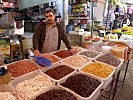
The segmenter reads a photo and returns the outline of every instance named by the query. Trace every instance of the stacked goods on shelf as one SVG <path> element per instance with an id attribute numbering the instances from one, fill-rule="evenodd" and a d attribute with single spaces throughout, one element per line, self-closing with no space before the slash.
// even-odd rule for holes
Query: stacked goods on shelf
<path id="1" fill-rule="evenodd" d="M 75 31 L 78 31 L 80 29 L 88 29 L 88 25 L 87 27 L 88 23 L 89 19 L 90 21 L 90 10 L 89 12 L 90 8 L 89 6 L 90 6 L 88 1 L 86 0 L 75 0 L 75 2 L 73 2 L 70 0 L 69 1 L 69 25 L 72 25 Z"/>
<path id="2" fill-rule="evenodd" d="M 125 34 L 129 35 L 133 35 L 133 29 L 132 31 L 131 27 L 127 26 L 123 26 L 121 29 L 124 33 Z"/>

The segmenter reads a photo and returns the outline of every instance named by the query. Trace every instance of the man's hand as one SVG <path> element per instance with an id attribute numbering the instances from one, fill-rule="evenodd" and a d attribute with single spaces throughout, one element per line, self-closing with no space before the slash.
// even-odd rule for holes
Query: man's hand
<path id="1" fill-rule="evenodd" d="M 75 54 L 77 53 L 77 50 L 73 48 L 69 50 L 70 53 Z"/>
<path id="2" fill-rule="evenodd" d="M 40 56 L 40 54 L 39 50 L 34 50 L 34 56 Z"/>

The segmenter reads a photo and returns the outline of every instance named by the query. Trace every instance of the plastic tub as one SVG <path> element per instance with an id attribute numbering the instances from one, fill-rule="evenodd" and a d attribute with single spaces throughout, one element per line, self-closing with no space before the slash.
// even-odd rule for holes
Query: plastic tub
<path id="1" fill-rule="evenodd" d="M 54 86 L 55 84 L 54 80 L 47 75 L 42 72 L 38 70 L 37 71 L 30 73 L 27 74 L 19 77 L 14 80 L 13 79 L 10 83 L 9 81 L 9 85 L 12 90 L 20 99 L 20 100 L 24 100 L 24 98 L 23 98 L 19 95 L 15 89 L 15 87 L 17 84 L 29 79 L 30 79 L 36 76 L 37 75 L 44 75 L 44 77 L 46 77 L 50 79 L 53 83 Z M 36 96 L 40 94 L 42 92 L 38 93 L 32 97 L 31 96 L 30 100 L 34 100 Z M 46 88 L 48 88 L 47 86 Z"/>
<path id="2" fill-rule="evenodd" d="M 120 69 L 121 69 L 124 62 L 124 59 L 123 59 L 116 57 L 118 59 L 122 62 L 116 67 L 103 62 L 102 63 L 106 64 L 110 66 L 114 69 L 115 69 L 115 73 L 113 74 L 117 74 Z M 98 58 L 95 58 L 94 62 L 95 61 L 96 62 L 101 62 L 97 60 L 95 60 Z"/>
<path id="3" fill-rule="evenodd" d="M 28 59 L 25 59 L 21 61 L 29 61 L 37 67 L 38 69 L 32 71 L 24 74 L 20 76 L 26 75 L 25 74 L 31 73 L 37 70 L 39 70 L 40 67 L 35 63 L 32 61 Z M 9 65 L 14 64 L 17 62 L 19 61 L 17 61 L 12 63 L 6 65 L 6 66 L 8 70 L 8 67 L 7 66 L 11 66 Z M 16 77 L 12 76 L 12 73 L 9 71 L 11 74 L 11 78 L 14 79 L 15 79 L 21 76 Z"/>
<path id="4" fill-rule="evenodd" d="M 72 66 L 61 63 L 57 63 L 51 66 L 51 67 L 44 69 L 46 70 L 41 70 L 46 74 L 45 72 L 49 70 L 50 69 L 56 68 L 57 66 L 61 65 L 65 65 L 73 69 L 73 67 Z M 58 80 L 51 77 L 55 82 L 59 82 L 65 78 L 66 77 L 67 77 L 75 72 L 75 68 L 74 71 L 65 76 Z M 48 76 L 49 76 L 49 75 L 48 74 Z"/>
<path id="5" fill-rule="evenodd" d="M 92 63 L 94 63 L 96 62 L 92 62 L 90 63 L 85 65 L 85 66 L 84 66 L 79 70 L 82 72 L 88 74 L 90 76 L 96 77 L 96 78 L 101 80 L 102 82 L 103 80 L 103 84 L 102 89 L 105 89 L 112 80 L 113 78 L 114 72 L 115 74 L 115 69 L 111 66 L 107 64 L 100 62 L 102 64 L 106 65 L 111 68 L 112 68 L 112 72 L 109 76 L 105 78 L 101 78 L 93 74 L 84 72 L 85 71 L 82 71 L 82 68 L 86 66 L 87 65 L 91 64 Z"/>
<path id="6" fill-rule="evenodd" d="M 9 92 L 10 93 L 18 99 L 16 100 L 20 99 L 17 97 L 17 94 L 16 96 L 14 92 L 13 94 L 13 92 L 9 86 L 8 84 L 2 84 L 4 85 L 0 85 L 0 92 Z"/>
<path id="7" fill-rule="evenodd" d="M 60 83 L 59 81 L 59 86 L 61 86 L 61 87 L 66 89 L 72 92 L 73 92 L 74 96 L 75 94 L 77 98 L 78 97 L 79 100 L 96 100 L 100 94 L 102 88 L 103 82 L 104 81 L 102 81 L 98 78 L 97 77 L 89 76 L 88 74 L 80 72 L 76 72 L 70 75 L 69 76 L 69 77 L 64 78 Z M 93 93 L 88 97 L 83 97 L 79 95 L 73 91 L 67 88 L 60 85 L 61 83 L 65 83 L 65 82 L 68 78 L 72 76 L 77 75 L 78 74 L 87 75 L 88 76 L 98 80 L 98 81 L 102 83 L 93 91 Z"/>

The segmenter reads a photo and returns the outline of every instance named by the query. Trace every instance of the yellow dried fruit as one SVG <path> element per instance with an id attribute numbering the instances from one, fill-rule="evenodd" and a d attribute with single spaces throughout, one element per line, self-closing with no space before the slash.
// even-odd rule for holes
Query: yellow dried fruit
<path id="1" fill-rule="evenodd" d="M 106 78 L 112 73 L 113 69 L 109 67 L 109 66 L 102 63 L 96 62 L 92 63 L 91 63 L 82 68 L 81 71 L 83 71 L 83 72 L 92 74 L 101 78 Z"/>

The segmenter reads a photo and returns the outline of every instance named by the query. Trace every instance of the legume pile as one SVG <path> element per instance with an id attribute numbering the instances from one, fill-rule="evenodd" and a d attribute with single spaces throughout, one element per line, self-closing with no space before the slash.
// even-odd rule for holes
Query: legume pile
<path id="1" fill-rule="evenodd" d="M 92 63 L 91 63 L 82 68 L 82 70 L 83 72 L 90 73 L 97 76 L 101 78 L 107 78 L 112 72 L 112 68 L 111 68 L 108 66 L 104 64 L 96 62 Z"/>
<path id="2" fill-rule="evenodd" d="M 97 60 L 101 62 L 102 62 L 106 63 L 115 67 L 119 67 L 117 66 L 122 62 L 110 53 L 108 53 L 106 54 L 101 56 L 96 59 Z"/>
<path id="3" fill-rule="evenodd" d="M 94 51 L 84 51 L 79 54 L 92 58 L 94 58 L 100 54 L 102 54 Z"/>
<path id="4" fill-rule="evenodd" d="M 0 92 L 0 100 L 18 100 L 17 97 L 13 96 L 10 92 Z"/>
<path id="5" fill-rule="evenodd" d="M 54 89 L 52 90 L 51 90 L 40 95 L 35 99 L 38 100 L 77 100 L 75 96 L 74 95 L 70 93 L 65 90 L 58 89 Z"/>
<path id="6" fill-rule="evenodd" d="M 92 61 L 80 55 L 74 55 L 69 58 L 64 59 L 63 62 L 64 63 L 72 66 L 78 68 L 89 62 L 90 62 Z"/>
<path id="7" fill-rule="evenodd" d="M 25 100 L 30 100 L 32 97 L 41 92 L 46 88 L 55 84 L 48 78 L 43 75 L 38 75 L 33 78 L 23 81 L 20 83 L 19 83 L 15 86 L 15 90 L 16 90 L 19 96 L 20 96 Z"/>
<path id="8" fill-rule="evenodd" d="M 60 84 L 63 86 L 70 89 L 79 95 L 83 97 L 89 97 L 94 91 L 94 90 L 102 83 L 97 80 L 87 76 L 88 75 L 77 74 L 77 75 L 69 77 L 66 81 L 67 82 Z"/>
<path id="9" fill-rule="evenodd" d="M 74 71 L 75 70 L 65 65 L 60 65 L 56 67 L 51 69 L 47 70 L 45 73 L 55 79 L 58 80 L 65 76 Z"/>
<path id="10" fill-rule="evenodd" d="M 11 74 L 13 77 L 17 77 L 25 74 L 33 71 L 37 70 L 38 68 L 35 64 L 28 60 L 22 60 L 17 62 L 16 62 L 7 66 L 8 70 Z"/>
<path id="11" fill-rule="evenodd" d="M 55 63 L 59 61 L 55 56 L 48 54 L 43 54 L 40 56 L 48 59 L 53 63 Z"/>
<path id="12" fill-rule="evenodd" d="M 62 51 L 58 51 L 55 53 L 53 54 L 61 58 L 65 58 L 71 56 L 72 54 L 67 50 L 60 50 Z"/>

